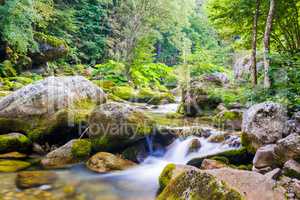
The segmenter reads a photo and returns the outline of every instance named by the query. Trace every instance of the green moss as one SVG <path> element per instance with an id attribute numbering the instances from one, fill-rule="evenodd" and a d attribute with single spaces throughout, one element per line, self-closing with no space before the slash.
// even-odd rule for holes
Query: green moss
<path id="1" fill-rule="evenodd" d="M 31 141 L 25 136 L 21 134 L 6 134 L 4 135 L 0 135 L 0 152 L 8 152 L 17 150 L 21 152 L 28 151 L 31 145 Z"/>
<path id="2" fill-rule="evenodd" d="M 137 135 L 146 136 L 151 134 L 153 130 L 154 122 L 154 121 L 143 113 L 141 112 L 132 112 L 130 116 L 128 116 L 128 123 L 131 125 L 133 125 L 135 130 L 134 131 Z"/>
<path id="3" fill-rule="evenodd" d="M 11 77 L 10 76 L 9 81 L 11 81 L 19 83 L 23 85 L 27 85 L 33 83 L 33 80 L 31 78 L 25 77 Z"/>
<path id="4" fill-rule="evenodd" d="M 165 92 L 162 93 L 158 91 L 154 91 L 150 88 L 141 88 L 138 93 L 136 99 L 140 102 L 148 102 L 146 103 L 157 105 L 161 103 L 163 99 L 170 103 L 175 102 L 175 97 L 171 93 Z"/>
<path id="5" fill-rule="evenodd" d="M 89 154 L 90 156 L 92 146 L 90 141 L 86 139 L 81 139 L 77 140 L 73 143 L 71 151 L 73 156 L 77 159 L 81 160 L 84 159 L 88 158 Z"/>
<path id="6" fill-rule="evenodd" d="M 174 164 L 168 164 L 164 169 L 162 172 L 159 177 L 159 181 L 160 191 L 162 191 L 167 185 L 170 181 L 172 177 L 173 171 L 176 167 L 176 165 Z"/>
<path id="7" fill-rule="evenodd" d="M 5 62 L 0 63 L 0 75 L 3 77 L 7 77 L 16 76 L 17 74 L 16 70 L 15 70 L 11 61 L 7 60 L 3 61 Z"/>
<path id="8" fill-rule="evenodd" d="M 243 132 L 241 135 L 241 142 L 242 146 L 246 148 L 248 152 L 253 153 L 251 154 L 255 154 L 257 149 L 255 148 L 251 145 L 251 141 L 247 134 Z"/>
<path id="9" fill-rule="evenodd" d="M 103 89 L 104 91 L 109 92 L 111 91 L 113 87 L 115 87 L 116 84 L 112 81 L 108 80 L 93 80 L 95 81 L 91 81 L 99 87 Z"/>
<path id="10" fill-rule="evenodd" d="M 135 92 L 134 88 L 127 86 L 118 86 L 120 87 L 115 87 L 111 90 L 113 90 L 113 94 L 118 97 L 125 100 L 132 100 L 136 98 L 136 90 Z"/>
<path id="11" fill-rule="evenodd" d="M 230 163 L 229 159 L 223 156 L 214 156 L 210 158 L 210 159 L 214 160 L 219 161 L 225 164 L 230 164 Z"/>
<path id="12" fill-rule="evenodd" d="M 22 170 L 29 167 L 31 164 L 27 162 L 23 161 L 9 160 L 0 160 L 0 172 L 15 172 L 21 170 Z"/>
<path id="13" fill-rule="evenodd" d="M 67 43 L 63 40 L 53 36 L 47 35 L 43 33 L 39 32 L 35 32 L 34 35 L 35 40 L 40 43 L 43 43 L 48 44 L 54 47 L 59 47 L 63 46 L 63 47 L 67 48 Z"/>

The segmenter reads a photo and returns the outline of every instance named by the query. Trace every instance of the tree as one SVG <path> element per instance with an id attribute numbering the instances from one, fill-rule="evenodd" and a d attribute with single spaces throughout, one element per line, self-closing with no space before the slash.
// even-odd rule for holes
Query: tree
<path id="1" fill-rule="evenodd" d="M 269 76 L 270 60 L 270 38 L 272 27 L 275 10 L 275 0 L 270 0 L 270 6 L 268 16 L 267 18 L 265 31 L 264 38 L 264 87 L 266 88 L 270 88 L 271 84 L 271 81 Z"/>
<path id="2" fill-rule="evenodd" d="M 252 49 L 251 60 L 252 78 L 253 86 L 257 85 L 257 69 L 256 64 L 257 64 L 256 60 L 256 56 L 257 40 L 257 29 L 259 13 L 260 4 L 260 0 L 256 0 L 256 7 L 254 17 L 253 24 L 252 41 Z"/>

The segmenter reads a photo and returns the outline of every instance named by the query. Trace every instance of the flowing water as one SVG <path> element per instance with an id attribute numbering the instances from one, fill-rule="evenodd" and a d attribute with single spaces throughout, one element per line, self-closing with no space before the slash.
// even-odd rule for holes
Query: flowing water
<path id="1" fill-rule="evenodd" d="M 166 165 L 170 163 L 181 164 L 185 164 L 191 159 L 204 156 L 209 155 L 226 150 L 231 149 L 227 144 L 219 143 L 209 143 L 206 138 L 191 136 L 184 139 L 177 139 L 167 147 L 163 154 L 161 152 L 157 153 L 155 148 L 153 148 L 152 137 L 148 137 L 146 141 L 147 142 L 149 155 L 143 162 L 136 167 L 124 171 L 105 174 L 99 174 L 93 173 L 86 169 L 83 165 L 74 167 L 69 170 L 57 171 L 60 176 L 60 179 L 63 180 L 65 185 L 71 183 L 77 183 L 76 188 L 79 192 L 85 195 L 85 199 L 96 200 L 154 200 L 159 186 L 158 179 L 160 174 Z M 174 112 L 175 108 L 177 108 L 178 104 L 169 104 L 153 109 L 149 109 L 154 113 L 164 115 L 165 113 Z M 190 152 L 189 150 L 191 142 L 196 139 L 201 143 L 201 147 L 196 151 Z M 218 134 L 218 131 L 213 132 L 213 134 Z M 8 184 L 6 188 L 12 188 Z M 12 186 L 14 184 L 12 180 L 11 182 Z M 1 188 L 0 190 L 0 196 L 1 194 Z"/>

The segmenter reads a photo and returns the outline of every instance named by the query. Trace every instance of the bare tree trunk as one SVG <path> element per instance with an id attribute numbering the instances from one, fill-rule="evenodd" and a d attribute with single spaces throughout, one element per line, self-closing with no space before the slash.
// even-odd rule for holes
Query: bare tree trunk
<path id="1" fill-rule="evenodd" d="M 270 38 L 272 27 L 273 20 L 275 11 L 275 0 L 270 0 L 270 6 L 266 24 L 265 32 L 264 37 L 264 87 L 266 88 L 270 88 L 271 84 L 270 77 L 269 77 L 270 59 Z"/>
<path id="2" fill-rule="evenodd" d="M 257 29 L 259 13 L 260 4 L 260 0 L 256 0 L 256 7 L 254 17 L 253 25 L 252 40 L 252 53 L 251 58 L 252 80 L 253 86 L 257 85 L 257 69 L 256 65 L 257 65 L 256 57 L 257 39 Z"/>

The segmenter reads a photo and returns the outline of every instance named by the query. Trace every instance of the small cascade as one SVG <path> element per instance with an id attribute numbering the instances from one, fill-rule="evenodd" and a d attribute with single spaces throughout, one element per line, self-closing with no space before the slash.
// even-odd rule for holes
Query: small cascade
<path id="1" fill-rule="evenodd" d="M 152 136 L 151 135 L 146 137 L 146 141 L 149 153 L 150 156 L 153 155 L 153 147 Z"/>

